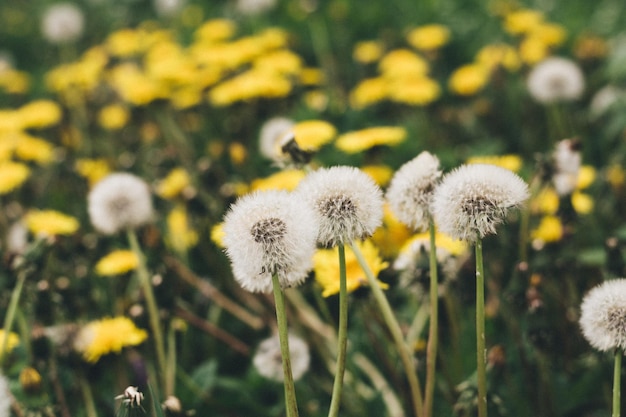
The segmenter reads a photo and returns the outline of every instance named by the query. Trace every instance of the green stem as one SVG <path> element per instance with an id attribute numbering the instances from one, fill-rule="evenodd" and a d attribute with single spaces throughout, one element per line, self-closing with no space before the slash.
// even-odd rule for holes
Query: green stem
<path id="1" fill-rule="evenodd" d="M 423 402 L 420 385 L 415 368 L 413 359 L 411 353 L 402 333 L 400 326 L 387 299 L 379 285 L 376 278 L 367 264 L 359 248 L 356 244 L 352 243 L 351 247 L 358 261 L 366 276 L 373 295 L 395 343 L 406 373 L 410 388 L 414 411 L 416 417 L 423 417 Z"/>
<path id="2" fill-rule="evenodd" d="M 623 354 L 623 350 L 620 348 L 616 348 L 614 354 L 615 358 L 614 369 L 613 394 L 612 417 L 620 417 L 621 397 L 620 399 L 621 391 L 621 367 Z"/>
<path id="3" fill-rule="evenodd" d="M 131 247 L 139 261 L 137 272 L 138 279 L 143 291 L 147 307 L 150 325 L 154 336 L 158 367 L 163 386 L 165 389 L 166 367 L 166 359 L 164 347 L 164 342 L 160 322 L 158 310 L 144 256 L 139 245 L 135 230 L 128 230 L 127 235 Z"/>
<path id="4" fill-rule="evenodd" d="M 165 381 L 165 388 L 164 399 L 175 393 L 175 384 L 177 356 L 176 343 L 176 330 L 174 324 L 170 322 L 170 326 L 168 331 L 167 348 L 168 346 L 167 357 L 167 363 Z"/>
<path id="5" fill-rule="evenodd" d="M 478 417 L 487 417 L 487 399 L 486 376 L 486 356 L 485 333 L 485 301 L 484 296 L 485 288 L 482 246 L 482 240 L 478 238 L 475 245 L 476 265 L 476 325 L 477 367 L 478 401 Z"/>
<path id="6" fill-rule="evenodd" d="M 341 242 L 338 246 L 340 274 L 339 311 L 338 336 L 338 347 L 336 369 L 331 401 L 328 417 L 337 417 L 341 400 L 346 362 L 347 340 L 348 309 L 347 286 L 346 270 L 345 247 Z"/>
<path id="7" fill-rule="evenodd" d="M 430 320 L 427 350 L 426 377 L 425 396 L 424 416 L 429 417 L 432 415 L 436 372 L 436 364 L 438 344 L 438 280 L 436 251 L 435 232 L 435 225 L 431 218 L 429 226 L 430 247 L 429 256 L 430 282 Z"/>
<path id="8" fill-rule="evenodd" d="M 81 393 L 82 393 L 83 399 L 85 403 L 85 412 L 88 417 L 96 417 L 98 416 L 90 384 L 86 379 L 81 371 L 79 376 Z"/>
<path id="9" fill-rule="evenodd" d="M 272 279 L 273 289 L 275 301 L 276 314 L 281 352 L 284 377 L 284 385 L 287 417 L 298 417 L 298 411 L 297 402 L 293 378 L 288 340 L 288 334 L 286 312 L 284 298 L 277 274 L 273 274 Z"/>
<path id="10" fill-rule="evenodd" d="M 18 272 L 16 284 L 12 292 L 11 297 L 3 325 L 4 335 L 0 352 L 0 369 L 3 366 L 7 355 L 7 349 L 9 337 L 18 307 L 21 295 L 26 278 L 26 271 L 23 269 Z"/>

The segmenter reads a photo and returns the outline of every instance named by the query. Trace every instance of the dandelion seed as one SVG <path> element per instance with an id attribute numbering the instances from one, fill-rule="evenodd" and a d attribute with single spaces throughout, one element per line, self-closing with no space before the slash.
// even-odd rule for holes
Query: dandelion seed
<path id="1" fill-rule="evenodd" d="M 496 234 L 496 226 L 504 222 L 510 209 L 520 206 L 529 197 L 528 186 L 520 177 L 508 170 L 493 165 L 481 164 L 462 165 L 445 176 L 435 191 L 433 199 L 432 209 L 436 223 L 441 231 L 455 238 L 471 242 L 490 234 Z"/>
<path id="2" fill-rule="evenodd" d="M 592 346 L 601 351 L 608 351 L 618 348 L 622 350 L 626 348 L 626 278 L 621 278 L 607 281 L 591 289 L 584 297 L 581 306 L 581 314 L 579 322 L 583 335 Z"/>
<path id="3" fill-rule="evenodd" d="M 113 173 L 104 178 L 95 185 L 88 196 L 88 210 L 91 222 L 96 229 L 105 234 L 112 234 L 124 230 L 136 228 L 149 222 L 153 216 L 153 211 L 150 191 L 147 183 L 137 176 L 126 173 Z"/>
<path id="4" fill-rule="evenodd" d="M 263 192 L 258 192 L 242 197 L 232 206 L 225 217 L 223 229 L 223 240 L 227 254 L 230 259 L 235 279 L 243 288 L 251 292 L 272 292 L 272 275 L 276 273 L 283 288 L 299 285 L 305 280 L 312 265 L 312 257 L 315 250 L 315 239 L 317 235 L 317 223 L 315 213 L 305 204 L 288 192 L 274 190 Z"/>
<path id="5" fill-rule="evenodd" d="M 313 208 L 319 220 L 319 231 L 317 239 L 321 245 L 329 247 L 346 243 L 371 236 L 382 223 L 383 209 L 383 201 L 382 192 L 370 176 L 354 167 L 342 166 L 327 168 L 322 168 L 306 176 L 296 189 L 297 194 Z"/>
<path id="6" fill-rule="evenodd" d="M 581 167 L 581 162 L 582 158 L 580 150 L 580 143 L 574 139 L 565 139 L 558 142 L 553 154 L 554 168 L 555 171 L 552 178 L 553 183 L 556 191 L 559 196 L 565 196 L 571 194 L 576 188 Z"/>
<path id="7" fill-rule="evenodd" d="M 568 59 L 557 57 L 551 57 L 542 61 L 535 66 L 530 73 L 527 80 L 527 87 L 531 96 L 540 103 L 550 103 L 562 101 L 571 101 L 576 100 L 582 96 L 585 86 L 585 81 L 583 72 L 576 63 Z"/>
<path id="8" fill-rule="evenodd" d="M 282 358 L 278 333 L 261 342 L 253 358 L 253 364 L 258 373 L 265 378 L 278 382 L 283 382 L 284 378 Z M 299 337 L 293 334 L 288 334 L 288 341 L 292 372 L 294 381 L 298 380 L 309 370 L 310 358 L 309 347 L 305 341 Z"/>

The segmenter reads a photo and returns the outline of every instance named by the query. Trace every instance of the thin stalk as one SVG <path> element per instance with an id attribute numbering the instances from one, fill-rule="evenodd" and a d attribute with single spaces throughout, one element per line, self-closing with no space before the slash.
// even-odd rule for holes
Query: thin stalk
<path id="1" fill-rule="evenodd" d="M 430 316 L 429 333 L 427 349 L 425 398 L 424 413 L 424 417 L 429 417 L 432 415 L 436 372 L 436 366 L 438 343 L 438 279 L 436 249 L 435 234 L 435 226 L 432 218 L 429 223 L 430 248 L 429 255 L 430 283 Z"/>
<path id="2" fill-rule="evenodd" d="M 177 362 L 176 337 L 176 330 L 174 324 L 170 322 L 170 326 L 168 331 L 167 346 L 167 363 L 165 379 L 165 393 L 164 397 L 166 398 L 171 395 L 174 395 L 175 391 L 176 364 Z"/>
<path id="3" fill-rule="evenodd" d="M 485 288 L 482 246 L 482 239 L 478 238 L 475 245 L 476 265 L 476 325 L 477 367 L 478 403 L 478 417 L 487 417 L 487 399 L 486 376 L 486 356 L 485 333 L 485 301 L 484 296 Z"/>
<path id="4" fill-rule="evenodd" d="M 80 381 L 80 387 L 84 402 L 85 402 L 85 412 L 88 417 L 96 417 L 98 416 L 90 384 L 89 383 L 81 372 L 79 377 Z"/>
<path id="5" fill-rule="evenodd" d="M 621 391 L 621 367 L 623 354 L 623 350 L 620 348 L 616 348 L 614 354 L 615 358 L 614 369 L 613 392 L 612 417 L 620 417 L 621 397 L 620 399 Z"/>
<path id="6" fill-rule="evenodd" d="M 335 376 L 330 407 L 328 417 L 337 417 L 341 400 L 346 362 L 347 340 L 348 309 L 347 288 L 345 247 L 341 242 L 338 246 L 340 274 L 339 311 L 337 360 Z"/>
<path id="7" fill-rule="evenodd" d="M 275 302 L 276 314 L 282 360 L 284 377 L 284 386 L 287 417 L 298 417 L 298 409 L 294 383 L 293 378 L 288 340 L 288 334 L 286 312 L 283 293 L 279 282 L 277 274 L 272 274 L 272 280 Z"/>
<path id="8" fill-rule="evenodd" d="M 414 411 L 416 417 L 422 417 L 424 411 L 420 385 L 414 365 L 411 353 L 402 333 L 400 326 L 388 301 L 370 268 L 367 264 L 360 250 L 356 244 L 352 243 L 351 247 L 358 261 L 366 276 L 374 298 L 377 303 L 386 324 L 391 334 L 402 361 L 410 388 Z"/>
<path id="9" fill-rule="evenodd" d="M 164 343 L 157 306 L 145 261 L 145 259 L 138 242 L 136 234 L 134 230 L 128 230 L 127 235 L 131 248 L 139 260 L 139 264 L 137 270 L 137 275 L 145 297 L 150 324 L 154 337 L 158 367 L 163 386 L 165 389 L 166 368 L 166 357 L 164 347 Z"/>
<path id="10" fill-rule="evenodd" d="M 16 313 L 18 308 L 19 302 L 27 274 L 25 270 L 21 269 L 18 273 L 16 284 L 12 292 L 9 304 L 3 325 L 4 335 L 0 352 L 0 368 L 4 365 L 10 332 L 11 332 Z"/>

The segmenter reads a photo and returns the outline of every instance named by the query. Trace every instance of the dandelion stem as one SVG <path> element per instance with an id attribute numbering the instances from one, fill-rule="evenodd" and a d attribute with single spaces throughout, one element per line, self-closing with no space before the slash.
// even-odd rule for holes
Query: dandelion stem
<path id="1" fill-rule="evenodd" d="M 410 350 L 403 336 L 401 329 L 388 301 L 370 268 L 367 264 L 360 250 L 357 245 L 351 243 L 351 248 L 355 255 L 368 280 L 369 286 L 392 336 L 397 348 L 406 373 L 410 388 L 414 411 L 416 417 L 423 417 L 423 401 L 421 393 L 421 389 Z"/>
<path id="2" fill-rule="evenodd" d="M 432 415 L 436 372 L 436 366 L 438 343 L 438 280 L 436 250 L 435 233 L 434 221 L 430 218 L 429 226 L 430 248 L 429 255 L 430 289 L 430 316 L 429 333 L 427 349 L 426 379 L 425 394 L 424 416 L 429 417 Z"/>
<path id="3" fill-rule="evenodd" d="M 167 345 L 168 350 L 167 353 L 167 366 L 166 368 L 167 372 L 165 378 L 165 393 L 164 397 L 166 398 L 171 395 L 174 395 L 175 391 L 175 384 L 177 356 L 176 345 L 176 330 L 173 323 L 171 322 L 168 330 Z"/>
<path id="4" fill-rule="evenodd" d="M 478 238 L 475 245 L 476 265 L 476 319 L 477 373 L 478 397 L 478 417 L 487 417 L 487 399 L 486 376 L 486 356 L 485 333 L 485 310 L 484 289 L 485 285 L 484 274 L 482 246 L 482 239 Z"/>
<path id="5" fill-rule="evenodd" d="M 621 397 L 621 370 L 622 358 L 624 353 L 621 348 L 616 348 L 614 354 L 615 358 L 614 369 L 613 394 L 612 417 L 620 417 Z"/>
<path id="6" fill-rule="evenodd" d="M 347 338 L 348 310 L 347 287 L 345 249 L 344 245 L 340 243 L 338 246 L 340 274 L 339 309 L 338 338 L 338 347 L 336 369 L 331 401 L 328 417 L 337 417 L 341 400 L 341 396 L 343 388 L 343 381 L 346 363 Z"/>
<path id="7" fill-rule="evenodd" d="M 287 413 L 287 417 L 298 417 L 298 409 L 294 383 L 293 378 L 288 340 L 288 334 L 286 312 L 284 298 L 277 274 L 273 274 L 272 279 L 273 289 L 275 301 L 276 314 L 283 367 L 284 379 L 284 387 Z"/>
<path id="8" fill-rule="evenodd" d="M 3 325 L 4 335 L 0 349 L 0 368 L 2 368 L 6 358 L 6 353 L 8 345 L 9 337 L 13 324 L 18 307 L 20 298 L 27 275 L 26 270 L 22 269 L 18 272 L 16 284 L 12 292 L 11 297 Z"/>
<path id="9" fill-rule="evenodd" d="M 96 417 L 98 416 L 95 405 L 92 391 L 89 383 L 84 376 L 82 372 L 81 372 L 79 377 L 80 381 L 80 387 L 84 402 L 85 402 L 85 412 L 88 417 Z"/>
<path id="10" fill-rule="evenodd" d="M 166 359 L 164 347 L 164 343 L 157 306 L 145 261 L 144 255 L 140 248 L 136 234 L 134 230 L 128 230 L 127 235 L 130 244 L 133 251 L 136 255 L 139 261 L 137 272 L 138 278 L 144 294 L 151 328 L 153 333 L 155 346 L 157 357 L 158 368 L 163 382 L 163 388 L 165 388 L 166 370 Z"/>

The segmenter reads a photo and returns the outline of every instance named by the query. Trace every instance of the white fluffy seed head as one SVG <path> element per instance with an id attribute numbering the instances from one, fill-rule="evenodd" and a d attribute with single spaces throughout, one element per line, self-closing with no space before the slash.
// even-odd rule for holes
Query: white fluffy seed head
<path id="1" fill-rule="evenodd" d="M 585 80 L 583 72 L 577 64 L 569 59 L 558 57 L 550 57 L 537 64 L 531 71 L 527 79 L 527 87 L 530 94 L 535 100 L 541 103 L 550 103 L 562 101 L 573 101 L 579 99 L 583 94 L 585 87 Z"/>
<path id="2" fill-rule="evenodd" d="M 276 117 L 266 121 L 261 128 L 259 135 L 259 150 L 262 155 L 268 159 L 278 162 L 283 161 L 287 156 L 283 154 L 281 146 L 285 137 L 289 136 L 295 124 L 291 119 L 280 117 Z"/>
<path id="3" fill-rule="evenodd" d="M 300 198 L 312 207 L 318 219 L 319 226 L 318 243 L 326 247 L 330 247 L 371 236 L 382 223 L 383 209 L 383 199 L 382 192 L 372 178 L 357 168 L 345 166 L 337 166 L 329 168 L 322 168 L 307 175 L 298 186 L 296 191 Z"/>
<path id="4" fill-rule="evenodd" d="M 284 375 L 282 363 L 282 356 L 280 346 L 279 334 L 275 334 L 260 343 L 253 358 L 253 365 L 259 374 L 268 379 L 278 382 L 284 382 Z M 301 338 L 290 333 L 288 336 L 288 341 L 292 372 L 294 381 L 299 380 L 306 372 L 309 368 L 310 360 L 309 348 L 306 342 Z"/>
<path id="5" fill-rule="evenodd" d="M 430 206 L 434 190 L 442 175 L 438 158 L 425 151 L 399 168 L 394 175 L 386 192 L 386 198 L 393 212 L 400 221 L 416 231 L 422 231 L 428 228 L 430 220 Z"/>
<path id="6" fill-rule="evenodd" d="M 552 179 L 556 191 L 559 196 L 563 196 L 571 194 L 575 190 L 577 183 L 580 169 L 582 162 L 582 158 L 578 141 L 571 139 L 565 139 L 558 142 L 553 154 L 554 172 Z"/>
<path id="7" fill-rule="evenodd" d="M 464 165 L 445 175 L 441 183 L 436 189 L 433 197 L 432 210 L 438 229 L 454 238 L 472 242 L 487 235 L 496 233 L 496 226 L 504 222 L 510 209 L 521 206 L 529 196 L 528 185 L 518 176 L 509 170 L 493 165 L 483 164 Z"/>
<path id="8" fill-rule="evenodd" d="M 151 221 L 153 217 L 153 210 L 150 190 L 148 184 L 140 178 L 132 174 L 126 173 L 113 173 L 104 178 L 95 185 L 88 195 L 88 211 L 92 225 L 100 232 L 106 234 L 113 234 L 123 230 L 134 229 Z"/>
<path id="9" fill-rule="evenodd" d="M 48 7 L 44 13 L 41 23 L 41 31 L 45 39 L 52 43 L 65 43 L 75 41 L 82 35 L 84 28 L 84 13 L 73 3 L 57 3 Z"/>
<path id="10" fill-rule="evenodd" d="M 301 284 L 306 278 L 312 266 L 312 260 L 316 247 L 317 223 L 315 214 L 310 207 L 289 192 L 272 190 L 250 194 L 239 199 L 226 214 L 223 228 L 226 253 L 230 260 L 235 279 L 246 291 L 267 293 L 272 291 L 272 275 L 277 274 L 281 287 L 286 288 Z"/>
<path id="11" fill-rule="evenodd" d="M 581 306 L 581 314 L 579 322 L 583 335 L 592 346 L 601 351 L 608 351 L 617 348 L 626 349 L 626 279 L 621 278 L 607 281 L 591 289 L 584 297 Z"/>

